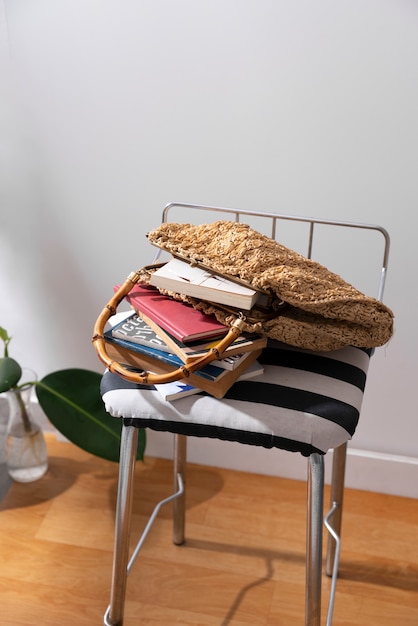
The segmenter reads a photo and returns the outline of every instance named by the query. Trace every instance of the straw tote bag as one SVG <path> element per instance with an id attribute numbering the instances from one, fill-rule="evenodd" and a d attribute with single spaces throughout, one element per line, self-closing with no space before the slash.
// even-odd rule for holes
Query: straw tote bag
<path id="1" fill-rule="evenodd" d="M 212 352 L 192 365 L 166 375 L 141 374 L 117 370 L 122 366 L 109 361 L 105 351 L 103 331 L 106 322 L 135 283 L 148 284 L 153 268 L 145 267 L 130 275 L 102 312 L 96 323 L 93 341 L 100 358 L 112 370 L 131 380 L 154 383 L 183 378 L 221 355 L 228 345 L 243 332 L 254 333 L 272 338 L 300 348 L 318 351 L 330 351 L 349 345 L 366 348 L 372 348 L 386 344 L 393 334 L 393 312 L 379 300 L 366 295 L 320 264 L 301 255 L 242 223 L 222 220 L 202 225 L 164 223 L 147 234 L 149 242 L 174 256 L 265 292 L 271 297 L 268 311 L 254 308 L 248 313 L 223 307 L 210 301 L 200 300 L 164 290 L 160 291 L 182 301 L 207 314 L 214 314 L 218 320 L 231 329 Z"/>

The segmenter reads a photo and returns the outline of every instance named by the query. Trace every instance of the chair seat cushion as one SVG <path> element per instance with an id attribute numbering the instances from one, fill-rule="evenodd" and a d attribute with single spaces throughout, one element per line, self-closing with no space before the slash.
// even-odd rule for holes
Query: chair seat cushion
<path id="1" fill-rule="evenodd" d="M 342 444 L 352 437 L 357 426 L 371 350 L 352 347 L 322 353 L 298 349 L 275 341 L 270 341 L 258 361 L 264 365 L 264 373 L 252 379 L 235 383 L 222 399 L 217 399 L 203 392 L 170 402 L 165 401 L 154 386 L 130 383 L 107 371 L 102 378 L 101 392 L 106 409 L 112 416 L 124 419 L 124 423 L 138 427 L 196 436 L 208 437 L 299 452 L 306 456 L 314 452 L 324 453 Z"/>

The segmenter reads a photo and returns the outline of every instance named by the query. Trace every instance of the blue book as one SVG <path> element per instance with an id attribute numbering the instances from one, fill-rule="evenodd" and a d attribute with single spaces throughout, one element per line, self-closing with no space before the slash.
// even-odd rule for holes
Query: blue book
<path id="1" fill-rule="evenodd" d="M 104 332 L 105 341 L 131 351 L 146 355 L 152 358 L 177 367 L 184 365 L 183 361 L 175 354 L 163 351 L 153 347 L 132 342 L 112 335 L 112 329 Z M 223 368 L 209 364 L 200 370 L 194 372 L 195 375 L 198 375 L 211 381 L 215 381 L 224 375 L 227 370 Z"/>

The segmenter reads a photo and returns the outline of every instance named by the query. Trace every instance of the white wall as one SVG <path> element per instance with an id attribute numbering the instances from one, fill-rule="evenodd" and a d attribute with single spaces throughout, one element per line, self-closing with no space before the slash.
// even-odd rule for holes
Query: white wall
<path id="1" fill-rule="evenodd" d="M 1 65 L 0 172 L 1 215 L 0 232 L 0 323 L 14 335 L 13 354 L 42 375 L 54 369 L 71 366 L 100 368 L 89 340 L 95 317 L 110 295 L 112 285 L 151 258 L 144 234 L 159 222 L 162 207 L 170 200 L 177 200 L 381 223 L 392 236 L 391 261 L 385 300 L 396 312 L 396 334 L 388 346 L 378 352 L 372 364 L 362 418 L 352 447 L 364 457 L 383 459 L 386 467 L 403 468 L 396 486 L 373 482 L 369 471 L 359 471 L 354 485 L 402 493 L 418 495 L 416 484 L 418 424 L 414 399 L 417 382 L 416 280 L 412 273 L 417 267 L 416 222 L 418 147 L 418 4 L 412 0 L 201 0 L 4 0 L 0 0 L 0 55 Z M 233 450 L 211 442 L 207 463 L 243 465 Z M 269 472 L 287 472 L 288 460 L 275 466 L 271 455 L 261 457 Z M 149 451 L 165 454 L 165 441 L 151 437 Z M 243 467 L 261 471 L 248 453 Z"/>

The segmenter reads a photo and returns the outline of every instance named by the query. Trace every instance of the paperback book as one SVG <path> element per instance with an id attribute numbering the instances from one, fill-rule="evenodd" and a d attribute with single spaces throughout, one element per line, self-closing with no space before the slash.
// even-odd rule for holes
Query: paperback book
<path id="1" fill-rule="evenodd" d="M 112 336 L 118 338 L 123 339 L 142 345 L 154 347 L 165 352 L 172 352 L 172 351 L 163 339 L 162 340 L 146 321 L 136 313 L 132 313 L 130 316 L 112 328 Z"/>
<path id="2" fill-rule="evenodd" d="M 241 309 L 249 310 L 265 295 L 256 290 L 217 274 L 190 264 L 177 258 L 173 258 L 152 273 L 150 281 L 154 286 L 193 297 Z"/>
<path id="3" fill-rule="evenodd" d="M 171 401 L 186 397 L 192 395 L 200 394 L 203 390 L 193 386 L 183 381 L 177 381 L 172 383 L 156 384 L 155 386 L 156 390 L 160 393 L 164 400 Z M 260 375 L 264 372 L 263 366 L 258 361 L 254 361 L 238 379 L 236 382 L 244 381 Z"/>
<path id="4" fill-rule="evenodd" d="M 155 387 L 158 392 L 159 392 L 163 399 L 167 401 L 171 401 L 200 393 L 202 390 L 189 384 L 182 381 L 170 382 L 172 383 L 156 384 Z"/>

